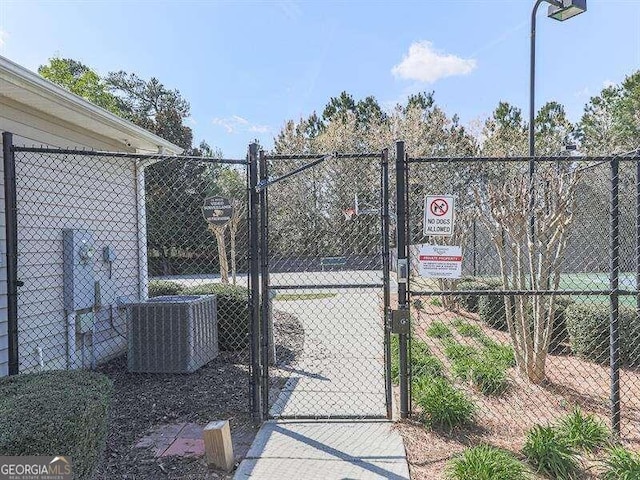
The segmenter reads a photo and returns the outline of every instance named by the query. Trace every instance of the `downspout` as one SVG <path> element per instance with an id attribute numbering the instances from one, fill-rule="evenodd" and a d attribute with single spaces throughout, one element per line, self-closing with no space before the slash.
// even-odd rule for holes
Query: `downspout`
<path id="1" fill-rule="evenodd" d="M 145 301 L 148 296 L 148 275 L 147 252 L 147 235 L 146 216 L 145 193 L 145 182 L 144 173 L 145 165 L 138 160 L 135 163 L 135 171 L 136 177 L 135 181 L 136 209 L 136 218 L 138 250 L 137 254 L 138 268 L 138 289 L 139 301 Z"/>
<path id="2" fill-rule="evenodd" d="M 13 145 L 13 134 L 8 132 L 2 132 L 5 205 L 6 261 L 7 279 L 8 325 L 8 375 L 15 375 L 19 374 L 18 333 L 18 319 L 17 290 L 18 284 L 17 271 L 18 247 L 17 224 L 17 206 L 15 160 Z"/>

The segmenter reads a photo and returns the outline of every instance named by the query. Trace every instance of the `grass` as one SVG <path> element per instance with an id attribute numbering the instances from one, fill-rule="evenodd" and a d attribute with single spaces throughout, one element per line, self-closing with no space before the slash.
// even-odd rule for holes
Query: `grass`
<path id="1" fill-rule="evenodd" d="M 331 298 L 336 296 L 336 293 L 278 293 L 275 298 L 275 300 L 280 301 L 294 301 L 315 300 Z"/>
<path id="2" fill-rule="evenodd" d="M 575 408 L 572 413 L 562 419 L 557 426 L 558 433 L 562 436 L 571 447 L 584 450 L 591 451 L 604 447 L 608 442 L 610 435 L 608 428 L 598 418 L 591 414 L 585 414 L 579 408 Z"/>
<path id="3" fill-rule="evenodd" d="M 554 427 L 535 425 L 527 434 L 526 442 L 522 450 L 529 463 L 536 471 L 556 480 L 573 480 L 578 478 L 579 470 L 579 463 L 576 452 Z"/>
<path id="4" fill-rule="evenodd" d="M 433 378 L 423 377 L 416 382 L 413 388 L 414 401 L 421 407 L 423 420 L 425 424 L 433 428 L 441 428 L 450 431 L 457 427 L 471 422 L 476 410 L 475 404 L 465 394 L 454 387 L 444 378 Z"/>
<path id="5" fill-rule="evenodd" d="M 427 336 L 440 339 L 451 338 L 453 335 L 449 328 L 444 322 L 440 321 L 433 321 L 430 325 L 425 332 Z"/>
<path id="6" fill-rule="evenodd" d="M 604 469 L 602 476 L 602 480 L 635 480 L 640 479 L 640 456 L 620 446 L 613 446 L 608 450 L 606 459 L 603 461 Z"/>
<path id="7" fill-rule="evenodd" d="M 449 480 L 524 480 L 528 478 L 527 472 L 525 466 L 510 453 L 504 450 L 488 445 L 480 445 L 466 450 L 448 462 L 446 469 L 446 478 Z"/>
<path id="8" fill-rule="evenodd" d="M 437 298 L 434 298 L 429 301 L 430 305 L 438 307 L 442 307 L 442 302 L 441 300 Z"/>
<path id="9" fill-rule="evenodd" d="M 464 337 L 468 337 L 480 339 L 485 336 L 481 328 L 477 325 L 472 324 L 459 318 L 455 318 L 452 323 L 454 327 L 459 334 Z"/>

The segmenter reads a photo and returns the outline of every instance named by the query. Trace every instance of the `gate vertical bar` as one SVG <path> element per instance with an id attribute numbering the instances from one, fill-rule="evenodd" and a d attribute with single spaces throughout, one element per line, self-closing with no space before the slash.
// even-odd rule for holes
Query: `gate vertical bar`
<path id="1" fill-rule="evenodd" d="M 610 222 L 610 341 L 610 358 L 611 390 L 610 394 L 611 410 L 611 423 L 614 434 L 619 436 L 620 432 L 620 345 L 619 338 L 620 334 L 619 327 L 619 162 L 618 158 L 613 158 L 611 163 Z"/>
<path id="2" fill-rule="evenodd" d="M 409 269 L 407 257 L 407 229 L 406 206 L 406 168 L 405 143 L 399 140 L 396 144 L 396 185 L 397 217 L 397 261 L 398 309 L 408 309 L 407 298 L 407 282 L 409 274 Z M 399 359 L 400 413 L 401 418 L 408 418 L 409 408 L 408 347 L 408 334 L 399 333 Z"/>
<path id="3" fill-rule="evenodd" d="M 18 262 L 17 205 L 16 179 L 15 168 L 15 154 L 13 148 L 13 134 L 8 132 L 2 133 L 3 150 L 5 209 L 6 256 L 7 266 L 7 305 L 8 323 L 7 327 L 8 341 L 8 375 L 17 375 L 19 371 L 18 315 L 17 293 L 18 281 L 17 274 Z"/>
<path id="4" fill-rule="evenodd" d="M 391 361 L 390 314 L 390 244 L 389 235 L 390 231 L 389 226 L 389 178 L 388 149 L 384 149 L 381 156 L 381 203 L 382 207 L 381 216 L 382 247 L 383 285 L 384 345 L 385 371 L 385 386 L 387 418 L 392 419 L 392 394 Z"/>
<path id="5" fill-rule="evenodd" d="M 261 231 L 260 252 L 261 274 L 261 337 L 262 343 L 261 347 L 262 379 L 262 399 L 263 417 L 268 419 L 269 413 L 269 366 L 271 353 L 271 349 L 275 345 L 270 345 L 272 336 L 270 320 L 269 271 L 269 258 L 268 235 L 269 230 L 268 221 L 268 192 L 266 187 L 260 190 L 259 198 L 260 204 L 260 227 Z M 259 173 L 261 182 L 268 180 L 268 166 L 265 153 L 262 149 L 259 153 Z"/>
<path id="6" fill-rule="evenodd" d="M 250 283 L 251 315 L 251 366 L 252 386 L 251 391 L 252 397 L 252 414 L 255 421 L 262 421 L 261 394 L 260 336 L 260 305 L 259 301 L 260 295 L 259 272 L 260 268 L 259 259 L 259 223 L 258 218 L 259 196 L 256 188 L 258 181 L 258 146 L 255 142 L 249 145 L 249 190 L 248 194 L 250 223 L 249 229 L 250 268 L 249 279 Z"/>

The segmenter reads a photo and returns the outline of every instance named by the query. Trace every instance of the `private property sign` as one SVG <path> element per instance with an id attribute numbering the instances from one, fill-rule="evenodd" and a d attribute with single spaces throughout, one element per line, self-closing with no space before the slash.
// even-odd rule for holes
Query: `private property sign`
<path id="1" fill-rule="evenodd" d="M 424 213 L 423 230 L 424 236 L 450 236 L 453 234 L 454 222 L 454 198 L 450 195 L 430 195 L 425 198 Z"/>
<path id="2" fill-rule="evenodd" d="M 462 254 L 460 246 L 445 246 L 422 244 L 419 250 L 419 276 L 429 278 L 437 278 L 452 279 L 461 277 L 462 269 Z"/>

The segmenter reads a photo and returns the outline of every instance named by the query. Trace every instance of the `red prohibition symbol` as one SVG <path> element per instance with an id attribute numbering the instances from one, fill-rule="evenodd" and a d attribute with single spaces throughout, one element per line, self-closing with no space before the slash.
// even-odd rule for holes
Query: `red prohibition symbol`
<path id="1" fill-rule="evenodd" d="M 449 206 L 446 200 L 441 198 L 438 198 L 431 201 L 430 210 L 433 215 L 438 216 L 444 216 L 448 212 Z"/>

